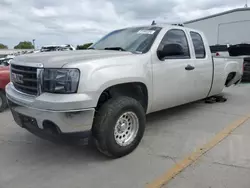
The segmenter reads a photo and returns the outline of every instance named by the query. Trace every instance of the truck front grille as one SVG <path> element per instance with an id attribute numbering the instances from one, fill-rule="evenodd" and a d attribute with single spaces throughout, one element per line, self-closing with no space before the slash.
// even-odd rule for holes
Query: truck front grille
<path id="1" fill-rule="evenodd" d="M 17 65 L 12 64 L 11 67 L 11 76 L 14 87 L 18 90 L 24 93 L 32 95 L 36 95 L 38 94 L 37 75 L 37 68 Z"/>

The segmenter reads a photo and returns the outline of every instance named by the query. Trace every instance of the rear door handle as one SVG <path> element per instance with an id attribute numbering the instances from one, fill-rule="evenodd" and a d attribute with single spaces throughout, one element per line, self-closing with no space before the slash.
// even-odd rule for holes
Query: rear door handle
<path id="1" fill-rule="evenodd" d="M 189 70 L 188 71 L 196 69 L 194 68 L 196 67 L 189 65 L 188 64 L 185 68 L 185 70 Z"/>

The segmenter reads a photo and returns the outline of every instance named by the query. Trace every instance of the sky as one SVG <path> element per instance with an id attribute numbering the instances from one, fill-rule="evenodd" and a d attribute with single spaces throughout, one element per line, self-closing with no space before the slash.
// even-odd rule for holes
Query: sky
<path id="1" fill-rule="evenodd" d="M 90 42 L 94 42 L 112 30 L 131 26 L 142 25 L 150 25 L 154 19 L 159 23 L 179 23 L 236 8 L 243 7 L 247 0 L 157 0 L 0 0 L 0 42 L 5 44 L 12 48 L 21 41 L 31 41 L 35 39 L 36 48 L 49 44 L 71 44 L 76 45 Z"/>

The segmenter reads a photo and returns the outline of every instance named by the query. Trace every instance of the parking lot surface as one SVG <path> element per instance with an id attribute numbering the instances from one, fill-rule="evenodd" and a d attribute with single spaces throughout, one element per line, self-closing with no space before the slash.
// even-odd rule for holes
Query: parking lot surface
<path id="1" fill-rule="evenodd" d="M 11 188 L 15 187 L 22 188 L 93 188 L 138 188 L 150 186 L 156 187 L 158 179 L 165 174 L 177 164 L 197 149 L 210 141 L 224 129 L 234 122 L 242 118 L 250 116 L 250 85 L 246 84 L 241 85 L 225 89 L 224 94 L 229 101 L 222 103 L 207 104 L 201 101 L 162 111 L 147 116 L 147 126 L 144 138 L 138 148 L 131 154 L 125 157 L 119 159 L 113 160 L 108 159 L 100 154 L 91 146 L 77 147 L 54 144 L 38 138 L 16 125 L 9 111 L 0 114 L 0 188 Z M 249 143 L 250 127 L 250 120 L 246 119 L 244 123 L 240 125 L 221 141 L 217 143 L 186 168 L 184 168 L 170 180 L 164 181 L 163 187 L 176 188 L 207 188 L 212 187 L 221 188 L 250 187 L 250 147 Z"/>

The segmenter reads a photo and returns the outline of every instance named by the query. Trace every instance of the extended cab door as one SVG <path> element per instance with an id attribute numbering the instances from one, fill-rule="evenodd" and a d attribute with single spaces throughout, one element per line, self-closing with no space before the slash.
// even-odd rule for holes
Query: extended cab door
<path id="1" fill-rule="evenodd" d="M 195 52 L 192 53 L 195 55 L 194 60 L 194 64 L 195 68 L 194 73 L 196 78 L 194 81 L 194 85 L 196 89 L 196 94 L 197 100 L 200 99 L 207 97 L 211 87 L 213 76 L 213 67 L 212 58 L 209 46 L 202 33 L 199 33 L 195 31 L 189 31 L 189 36 L 191 37 L 192 43 L 193 44 L 191 49 Z"/>
<path id="2" fill-rule="evenodd" d="M 159 43 L 158 47 L 154 46 L 152 50 L 152 59 L 153 81 L 153 96 L 152 111 L 156 111 L 167 108 L 179 105 L 198 99 L 196 94 L 199 89 L 195 85 L 196 80 L 195 65 L 194 66 L 195 61 L 192 54 L 190 49 L 192 45 L 190 39 L 187 35 L 188 34 L 185 28 L 181 29 L 179 28 L 169 29 L 164 32 L 164 36 L 155 43 Z M 181 52 L 180 55 L 177 53 L 170 53 L 166 57 L 162 58 L 159 57 L 159 51 L 163 50 L 164 45 L 167 49 L 170 44 L 171 48 L 175 46 L 179 48 Z"/>

